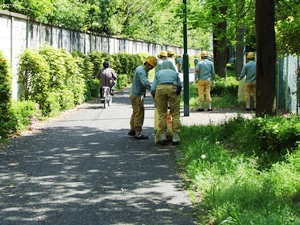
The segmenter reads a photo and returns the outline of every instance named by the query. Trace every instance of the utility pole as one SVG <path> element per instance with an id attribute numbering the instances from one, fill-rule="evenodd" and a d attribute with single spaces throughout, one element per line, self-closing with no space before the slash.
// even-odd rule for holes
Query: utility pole
<path id="1" fill-rule="evenodd" d="M 183 62 L 183 71 L 184 95 L 184 116 L 189 116 L 189 63 L 187 51 L 187 13 L 186 0 L 183 0 L 184 7 L 184 11 L 183 13 L 184 17 L 183 26 L 184 47 Z"/>

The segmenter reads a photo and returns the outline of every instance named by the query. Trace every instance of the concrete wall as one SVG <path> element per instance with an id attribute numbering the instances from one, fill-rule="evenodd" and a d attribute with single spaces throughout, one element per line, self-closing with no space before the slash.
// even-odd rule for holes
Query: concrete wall
<path id="1" fill-rule="evenodd" d="M 142 53 L 146 53 L 157 56 L 162 49 L 174 48 L 176 54 L 183 54 L 183 48 L 172 46 L 163 46 L 158 44 L 125 38 L 101 35 L 96 33 L 79 31 L 70 28 L 45 24 L 30 19 L 23 15 L 2 10 L 0 10 L 0 51 L 3 51 L 7 59 L 11 62 L 13 74 L 13 89 L 12 98 L 17 99 L 18 95 L 17 72 L 18 56 L 21 51 L 26 48 L 33 48 L 37 49 L 41 46 L 48 44 L 56 48 L 64 48 L 70 52 L 78 50 L 85 54 L 95 50 L 112 54 L 120 52 L 125 52 L 131 54 Z M 188 54 L 191 55 L 199 54 L 200 51 L 195 49 L 188 49 Z"/>

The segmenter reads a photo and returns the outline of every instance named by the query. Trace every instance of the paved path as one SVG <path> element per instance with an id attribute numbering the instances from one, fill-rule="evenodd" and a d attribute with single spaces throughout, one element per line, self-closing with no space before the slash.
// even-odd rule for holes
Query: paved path
<path id="1" fill-rule="evenodd" d="M 179 225 L 190 225 L 197 223 L 192 205 L 189 199 L 175 162 L 177 147 L 171 146 L 163 147 L 154 144 L 153 133 L 154 113 L 153 102 L 150 96 L 145 99 L 145 105 L 146 111 L 144 127 L 144 133 L 150 136 L 149 140 L 137 140 L 127 135 L 131 110 L 128 89 L 117 93 L 112 105 L 103 110 L 103 104 L 85 104 L 63 114 L 59 117 L 41 125 L 33 133 L 25 133 L 12 141 L 9 147 L 0 151 L 0 225 L 25 225 L 29 224 L 70 225 L 136 225 L 164 225 L 168 224 Z M 206 124 L 210 122 L 216 123 L 225 118 L 226 112 L 191 112 L 190 117 L 182 117 L 183 124 Z M 227 115 L 231 117 L 237 114 L 232 112 Z"/>
<path id="2" fill-rule="evenodd" d="M 0 225 L 6 225 L 49 224 L 54 225 L 114 225 L 145 224 L 149 225 L 162 224 L 185 225 L 196 224 L 193 208 L 176 167 L 174 150 L 178 147 L 162 147 L 154 144 L 153 135 L 153 119 L 154 111 L 152 97 L 146 97 L 146 115 L 144 127 L 144 133 L 150 136 L 149 140 L 137 140 L 127 135 L 131 110 L 129 100 L 128 89 L 123 92 L 117 93 L 112 106 L 104 110 L 102 104 L 83 104 L 75 110 L 71 110 L 61 116 L 42 125 L 34 133 L 26 133 L 12 141 L 11 145 L 0 152 Z"/>

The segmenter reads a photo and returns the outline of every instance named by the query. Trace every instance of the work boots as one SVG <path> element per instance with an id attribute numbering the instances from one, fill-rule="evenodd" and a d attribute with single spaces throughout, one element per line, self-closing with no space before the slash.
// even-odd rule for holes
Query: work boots
<path id="1" fill-rule="evenodd" d="M 196 111 L 200 112 L 204 111 L 204 102 L 200 102 L 200 106 L 199 107 Z"/>
<path id="2" fill-rule="evenodd" d="M 207 111 L 212 111 L 211 102 L 208 102 L 208 107 Z"/>
<path id="3" fill-rule="evenodd" d="M 131 128 L 129 132 L 128 131 L 128 135 L 133 136 L 135 136 L 136 132 L 135 132 L 134 128 Z"/>
<path id="4" fill-rule="evenodd" d="M 174 145 L 178 145 L 180 141 L 180 138 L 178 133 L 177 132 L 173 132 L 172 143 Z"/>
<path id="5" fill-rule="evenodd" d="M 144 135 L 140 132 L 135 132 L 135 139 L 140 140 L 150 139 L 149 138 L 149 137 L 145 135 Z"/>
<path id="6" fill-rule="evenodd" d="M 161 131 L 160 134 L 160 141 L 159 139 L 158 144 L 164 145 L 168 145 L 167 144 L 166 132 L 165 131 Z"/>

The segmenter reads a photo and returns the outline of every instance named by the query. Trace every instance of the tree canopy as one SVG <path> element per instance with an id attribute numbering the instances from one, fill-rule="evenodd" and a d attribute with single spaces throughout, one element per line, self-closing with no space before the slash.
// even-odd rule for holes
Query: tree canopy
<path id="1" fill-rule="evenodd" d="M 36 18 L 42 22 L 59 25 L 63 25 L 77 29 L 94 31 L 103 34 L 120 36 L 144 40 L 160 44 L 182 46 L 183 32 L 182 33 L 183 11 L 183 4 L 181 0 L 135 0 L 131 1 L 127 0 L 2 0 L 1 9 L 24 14 L 32 18 Z M 256 42 L 255 37 L 255 0 L 187 0 L 188 16 L 188 47 L 209 50 L 212 34 L 215 41 L 223 40 L 219 48 L 223 49 L 227 46 L 234 45 L 239 41 L 248 46 L 255 49 Z M 300 7 L 297 0 L 275 0 L 275 25 L 277 50 L 282 53 L 300 54 L 300 45 L 298 38 L 300 31 Z M 236 30 L 241 27 L 245 28 L 246 32 L 244 40 L 236 40 Z"/>
<path id="2" fill-rule="evenodd" d="M 68 26 L 76 29 L 93 31 L 101 34 L 118 36 L 139 39 L 165 45 L 169 45 L 182 46 L 183 32 L 183 27 L 182 18 L 180 15 L 180 11 L 182 4 L 180 0 L 135 0 L 131 1 L 127 0 L 3 0 L 0 4 L 1 8 L 14 12 L 21 13 L 45 23 Z M 201 48 L 209 46 L 210 39 L 206 31 L 199 27 L 190 31 L 189 36 L 189 47 L 203 49 Z"/>

